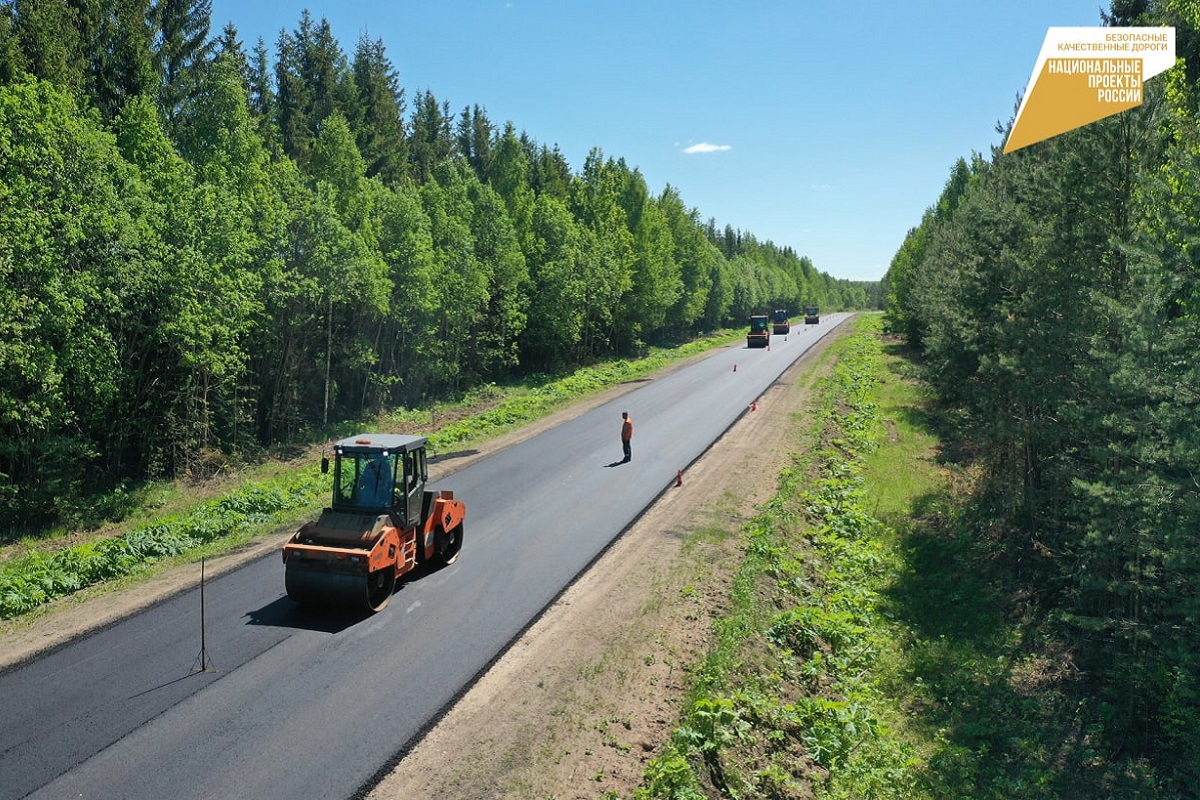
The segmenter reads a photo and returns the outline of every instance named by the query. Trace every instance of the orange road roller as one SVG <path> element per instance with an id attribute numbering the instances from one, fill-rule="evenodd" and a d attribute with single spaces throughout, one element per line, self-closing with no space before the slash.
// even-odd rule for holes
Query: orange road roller
<path id="1" fill-rule="evenodd" d="M 283 546 L 286 594 L 293 600 L 306 606 L 329 608 L 358 608 L 376 612 L 386 607 L 401 576 L 424 563 L 440 566 L 454 563 L 461 550 L 466 506 L 449 491 L 427 491 L 426 437 L 368 432 L 334 443 L 332 504 L 315 521 L 305 524 Z M 329 473 L 329 458 L 322 458 L 321 472 Z"/>

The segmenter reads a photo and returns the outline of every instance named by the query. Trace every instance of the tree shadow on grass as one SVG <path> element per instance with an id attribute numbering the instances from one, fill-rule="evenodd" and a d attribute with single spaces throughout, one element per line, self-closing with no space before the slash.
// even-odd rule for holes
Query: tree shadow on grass
<path id="1" fill-rule="evenodd" d="M 1157 797 L 1153 782 L 1107 760 L 1089 731 L 1093 715 L 1085 676 L 1071 669 L 1070 648 L 1054 638 L 1042 611 L 1025 600 L 1030 592 L 998 558 L 992 516 L 966 499 L 935 493 L 916 499 L 910 518 L 890 522 L 900 534 L 903 567 L 897 580 L 883 592 L 884 611 L 907 631 L 896 693 L 909 699 L 914 727 L 935 747 L 926 777 L 932 797 L 1037 798 Z"/>
<path id="2" fill-rule="evenodd" d="M 908 513 L 883 519 L 898 535 L 898 551 L 903 562 L 897 578 L 883 593 L 883 611 L 903 630 L 904 643 L 892 693 L 906 699 L 911 725 L 930 749 L 925 776 L 928 797 L 1085 799 L 1195 796 L 1170 792 L 1156 780 L 1153 768 L 1112 750 L 1103 738 L 1104 712 L 1099 689 L 1075 664 L 1074 651 L 1083 644 L 1069 639 L 1052 622 L 1055 565 L 1033 554 L 1026 534 L 1018 533 L 1012 519 L 1014 506 L 1003 486 L 967 480 L 915 499 Z M 937 462 L 956 475 L 971 476 L 985 460 L 977 436 L 960 412 L 930 400 L 917 408 L 897 409 L 898 419 L 938 438 Z M 890 369 L 902 379 L 920 381 L 927 368 L 913 349 L 894 341 L 885 344 Z"/>

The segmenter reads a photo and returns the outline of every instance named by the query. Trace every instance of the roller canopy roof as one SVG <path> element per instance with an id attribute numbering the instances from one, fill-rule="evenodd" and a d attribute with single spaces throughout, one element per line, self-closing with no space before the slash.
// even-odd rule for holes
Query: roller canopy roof
<path id="1" fill-rule="evenodd" d="M 366 433 L 342 439 L 333 444 L 336 449 L 349 453 L 386 451 L 391 452 L 407 452 L 424 447 L 427 442 L 427 437 L 397 434 L 373 433 Z"/>

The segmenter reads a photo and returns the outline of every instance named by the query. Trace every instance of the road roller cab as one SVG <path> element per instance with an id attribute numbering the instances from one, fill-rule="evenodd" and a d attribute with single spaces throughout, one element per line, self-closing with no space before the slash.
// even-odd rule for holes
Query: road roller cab
<path id="1" fill-rule="evenodd" d="M 391 434 L 361 434 L 334 443 L 332 503 L 316 521 L 305 524 L 283 547 L 287 596 L 302 604 L 327 607 L 358 606 L 377 612 L 387 605 L 399 577 L 426 562 L 440 566 L 454 562 L 461 549 L 465 506 L 448 491 L 427 491 L 428 470 L 425 437 Z M 322 472 L 329 472 L 329 459 L 322 459 Z"/>

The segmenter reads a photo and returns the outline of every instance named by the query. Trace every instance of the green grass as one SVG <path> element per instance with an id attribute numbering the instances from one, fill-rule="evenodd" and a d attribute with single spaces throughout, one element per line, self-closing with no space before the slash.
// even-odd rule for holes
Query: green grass
<path id="1" fill-rule="evenodd" d="M 914 499 L 934 493 L 946 478 L 936 462 L 938 455 L 938 438 L 932 431 L 928 414 L 923 408 L 928 397 L 920 385 L 902 380 L 893 373 L 895 379 L 881 381 L 872 397 L 878 407 L 879 445 L 863 456 L 863 472 L 867 479 L 865 490 L 867 505 L 877 517 L 886 522 L 910 515 Z M 894 368 L 896 356 L 887 362 L 889 368 Z"/>

